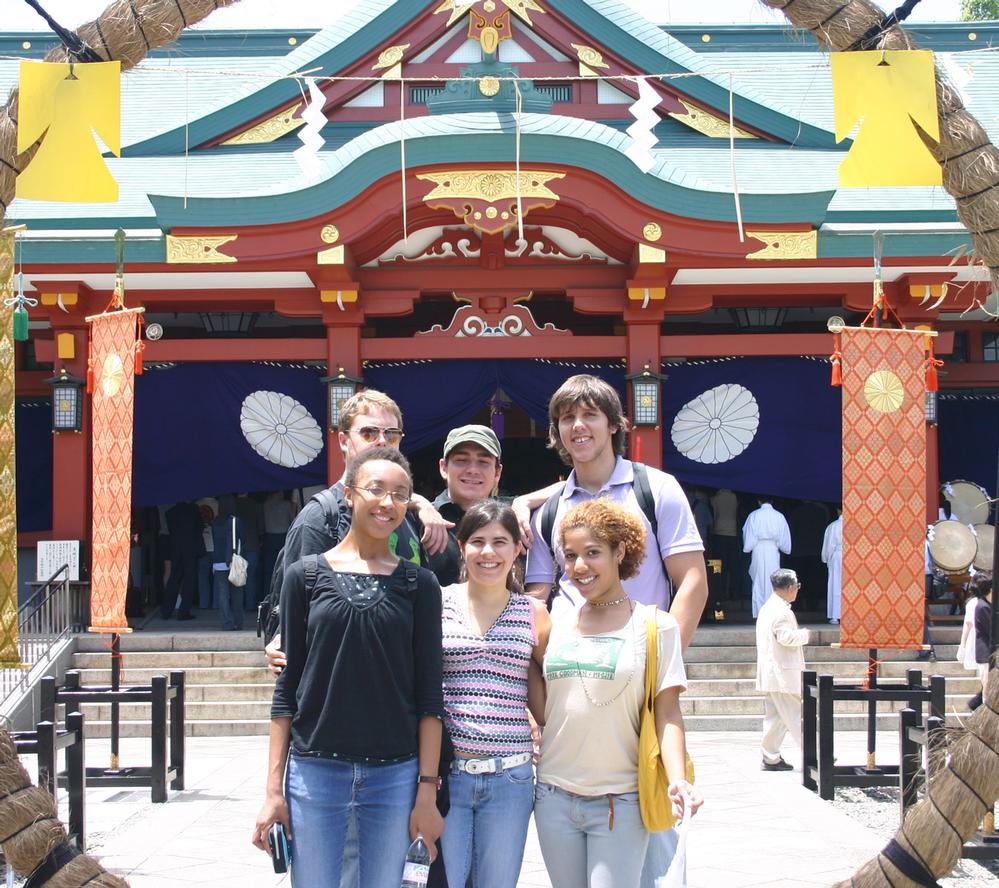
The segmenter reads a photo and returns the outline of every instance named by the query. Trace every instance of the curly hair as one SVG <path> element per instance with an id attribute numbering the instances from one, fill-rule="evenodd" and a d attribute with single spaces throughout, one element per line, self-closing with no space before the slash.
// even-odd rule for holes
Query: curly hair
<path id="1" fill-rule="evenodd" d="M 349 488 L 355 485 L 361 467 L 365 464 L 372 461 L 386 461 L 394 463 L 403 469 L 409 477 L 410 488 L 412 485 L 412 474 L 408 460 L 396 448 L 380 447 L 372 447 L 361 452 L 348 463 L 344 480 L 344 486 Z"/>
<path id="2" fill-rule="evenodd" d="M 622 581 L 637 575 L 640 564 L 646 556 L 646 530 L 640 518 L 636 515 L 606 498 L 600 497 L 576 505 L 566 513 L 559 526 L 559 543 L 564 547 L 566 532 L 575 529 L 587 529 L 599 540 L 614 548 L 623 543 L 625 552 L 619 568 L 619 576 Z"/>

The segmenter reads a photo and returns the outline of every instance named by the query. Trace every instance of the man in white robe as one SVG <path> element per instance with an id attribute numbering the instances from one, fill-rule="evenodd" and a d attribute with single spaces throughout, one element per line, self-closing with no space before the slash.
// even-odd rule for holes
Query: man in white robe
<path id="1" fill-rule="evenodd" d="M 785 516 L 774 508 L 768 500 L 760 498 L 760 507 L 749 515 L 743 527 L 743 551 L 752 554 L 749 572 L 752 582 L 752 609 L 754 620 L 758 616 L 760 609 L 772 592 L 770 580 L 771 574 L 780 567 L 780 553 L 790 554 L 792 547 L 790 529 Z"/>
<path id="2" fill-rule="evenodd" d="M 843 528 L 842 510 L 840 509 L 838 518 L 830 523 L 825 530 L 821 554 L 822 561 L 826 563 L 828 571 L 827 592 L 827 617 L 830 623 L 838 625 L 841 615 L 842 564 Z"/>

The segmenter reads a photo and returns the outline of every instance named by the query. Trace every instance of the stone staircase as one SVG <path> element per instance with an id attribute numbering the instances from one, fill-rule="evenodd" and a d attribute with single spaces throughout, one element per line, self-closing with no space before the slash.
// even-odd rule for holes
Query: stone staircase
<path id="1" fill-rule="evenodd" d="M 266 668 L 259 640 L 250 632 L 184 631 L 165 627 L 149 632 L 138 632 L 122 637 L 124 664 L 123 685 L 148 683 L 152 675 L 183 668 L 186 674 L 186 731 L 189 736 L 267 735 L 273 680 Z M 688 731 L 758 731 L 762 729 L 763 701 L 755 689 L 755 632 L 752 626 L 706 624 L 699 629 L 685 657 L 689 685 L 681 701 Z M 934 628 L 939 662 L 917 662 L 912 652 L 883 652 L 882 680 L 903 679 L 908 668 L 922 668 L 924 675 L 941 674 L 947 678 L 947 713 L 967 716 L 967 701 L 978 689 L 976 680 L 954 660 L 960 627 Z M 813 643 L 805 649 L 806 664 L 821 674 L 828 673 L 842 681 L 861 682 L 866 664 L 866 652 L 830 647 L 839 637 L 838 627 L 813 626 Z M 110 656 L 102 637 L 82 635 L 71 667 L 80 670 L 83 685 L 106 685 L 110 683 Z M 121 736 L 149 736 L 149 707 L 137 704 L 121 706 Z M 837 703 L 836 708 L 837 726 L 843 730 L 863 730 L 866 726 L 866 705 L 862 703 Z M 108 737 L 110 727 L 110 705 L 84 706 L 89 736 Z M 878 730 L 895 730 L 899 721 L 891 713 L 903 704 L 879 706 Z"/>

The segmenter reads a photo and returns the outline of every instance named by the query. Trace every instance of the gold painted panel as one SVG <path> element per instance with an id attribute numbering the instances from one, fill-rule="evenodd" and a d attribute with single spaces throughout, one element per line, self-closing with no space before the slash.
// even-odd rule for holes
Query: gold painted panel
<path id="1" fill-rule="evenodd" d="M 761 260 L 789 260 L 812 259 L 817 258 L 817 231 L 813 230 L 805 232 L 769 231 L 756 231 L 746 230 L 746 236 L 764 241 L 764 247 L 746 255 L 746 259 Z"/>
<path id="2" fill-rule="evenodd" d="M 264 144 L 272 142 L 303 125 L 305 121 L 294 116 L 302 105 L 302 101 L 282 110 L 270 118 L 240 133 L 221 143 L 223 145 L 235 145 Z"/>
<path id="3" fill-rule="evenodd" d="M 198 236 L 166 236 L 166 260 L 168 264 L 212 264 L 235 263 L 239 260 L 235 257 L 219 252 L 218 248 L 223 245 L 235 241 L 238 236 L 233 234 L 230 235 Z"/>

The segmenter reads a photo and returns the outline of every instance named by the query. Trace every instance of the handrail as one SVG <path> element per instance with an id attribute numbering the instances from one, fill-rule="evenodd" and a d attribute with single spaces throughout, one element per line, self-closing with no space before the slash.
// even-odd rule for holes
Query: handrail
<path id="1" fill-rule="evenodd" d="M 72 633 L 74 625 L 78 624 L 70 587 L 68 564 L 64 564 L 22 604 L 18 607 L 18 651 L 22 666 L 0 668 L 0 717 L 7 712 L 13 702 L 27 691 L 36 669 L 48 668 L 54 649 Z"/>

